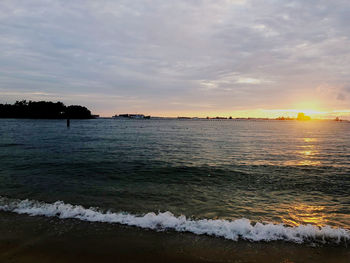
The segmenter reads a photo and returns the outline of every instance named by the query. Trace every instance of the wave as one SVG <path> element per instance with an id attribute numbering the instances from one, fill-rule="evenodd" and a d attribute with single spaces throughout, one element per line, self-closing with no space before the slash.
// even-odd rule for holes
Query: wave
<path id="1" fill-rule="evenodd" d="M 294 227 L 286 226 L 282 224 L 264 223 L 253 223 L 249 220 L 244 218 L 231 221 L 227 220 L 200 219 L 200 220 L 189 219 L 184 216 L 174 216 L 171 212 L 157 213 L 152 212 L 142 215 L 136 215 L 124 212 L 116 213 L 108 211 L 104 212 L 97 208 L 84 208 L 83 206 L 67 204 L 61 201 L 57 201 L 53 203 L 47 203 L 31 200 L 20 200 L 0 197 L 0 211 L 12 212 L 20 214 L 26 214 L 32 216 L 36 216 L 57 217 L 61 219 L 77 219 L 92 222 L 96 222 L 115 223 L 160 231 L 167 230 L 172 230 L 180 232 L 189 232 L 198 235 L 207 235 L 219 237 L 236 241 L 240 239 L 251 241 L 276 241 L 280 240 L 298 243 L 350 244 L 350 230 L 339 228 L 333 228 L 329 226 L 319 227 L 311 225 L 301 225 Z"/>

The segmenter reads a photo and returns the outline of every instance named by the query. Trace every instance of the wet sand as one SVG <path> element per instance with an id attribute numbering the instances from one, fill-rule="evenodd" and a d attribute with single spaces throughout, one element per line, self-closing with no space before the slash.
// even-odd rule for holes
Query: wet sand
<path id="1" fill-rule="evenodd" d="M 196 235 L 188 233 L 177 233 L 172 231 L 158 232 L 113 224 L 84 222 L 77 220 L 62 220 L 55 218 L 33 217 L 11 213 L 0 212 L 0 262 L 23 262 L 27 263 L 58 262 L 197 262 L 279 262 L 287 263 L 298 262 L 350 262 L 350 248 L 329 246 L 319 247 L 313 247 L 305 244 L 301 245 L 283 242 L 264 242 L 254 243 L 243 241 L 235 242 L 218 238 Z"/>

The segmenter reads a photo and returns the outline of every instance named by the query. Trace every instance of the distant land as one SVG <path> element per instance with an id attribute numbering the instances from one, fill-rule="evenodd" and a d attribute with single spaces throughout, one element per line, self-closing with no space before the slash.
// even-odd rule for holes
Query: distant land
<path id="1" fill-rule="evenodd" d="M 298 113 L 297 117 L 285 117 L 283 116 L 275 118 L 266 118 L 246 117 L 237 117 L 233 118 L 232 116 L 228 117 L 222 116 L 211 117 L 207 116 L 206 118 L 193 117 L 181 116 L 177 117 L 177 119 L 185 120 L 190 119 L 198 119 L 217 120 L 228 120 L 226 119 L 233 120 L 268 120 L 272 121 L 276 120 L 283 121 L 295 121 L 293 120 L 302 121 L 312 121 L 310 120 L 317 121 L 339 121 L 339 122 L 343 121 L 348 122 L 347 120 L 343 120 L 338 117 L 334 119 L 313 119 L 309 116 L 305 115 L 305 114 L 301 112 L 299 113 Z"/>
<path id="2" fill-rule="evenodd" d="M 209 120 L 218 121 L 222 120 L 245 121 L 306 121 L 304 122 L 313 121 L 329 121 L 346 122 L 350 122 L 347 120 L 343 120 L 339 118 L 331 119 L 311 119 L 309 116 L 301 115 L 295 118 L 289 117 L 268 118 L 246 117 L 227 117 L 223 116 L 209 117 L 192 117 L 188 116 L 170 117 L 150 116 L 146 116 L 142 114 L 118 114 L 111 117 L 98 117 L 101 119 L 134 119 L 138 120 L 142 119 L 147 120 L 145 119 L 170 120 Z"/>
<path id="3" fill-rule="evenodd" d="M 20 101 L 17 101 L 13 104 L 0 104 L 0 118 L 19 118 L 42 119 L 90 119 L 96 117 L 95 115 L 92 115 L 90 110 L 83 106 L 77 105 L 65 106 L 62 102 L 40 101 L 29 101 L 24 100 Z"/>
<path id="4" fill-rule="evenodd" d="M 34 101 L 20 100 L 22 101 L 17 101 L 13 104 L 0 104 L 0 118 L 16 118 L 39 119 L 87 119 L 100 118 L 99 115 L 93 115 L 89 109 L 83 106 L 75 105 L 66 106 L 62 102 L 40 101 Z M 187 116 L 171 117 L 160 117 L 141 114 L 117 114 L 111 117 L 104 117 L 102 118 L 129 119 L 168 119 L 191 120 L 265 120 L 271 120 L 288 121 L 292 120 L 305 121 L 331 121 L 348 122 L 347 120 L 343 120 L 339 118 L 331 119 L 311 119 L 311 117 L 304 114 L 301 111 L 296 118 L 283 116 L 276 118 L 266 118 L 244 117 L 228 117 L 224 116 L 206 117 L 191 117 Z"/>

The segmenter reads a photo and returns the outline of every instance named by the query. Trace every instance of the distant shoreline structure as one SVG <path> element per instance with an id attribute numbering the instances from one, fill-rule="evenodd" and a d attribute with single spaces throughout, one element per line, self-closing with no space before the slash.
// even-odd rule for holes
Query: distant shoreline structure
<path id="1" fill-rule="evenodd" d="M 151 117 L 150 115 L 146 116 L 143 114 L 121 114 L 117 115 L 117 114 L 112 117 L 112 118 L 121 119 L 150 119 Z"/>
<path id="2" fill-rule="evenodd" d="M 104 119 L 135 120 L 149 119 L 156 120 L 168 120 L 191 121 L 195 120 L 220 121 L 289 121 L 308 122 L 323 121 L 350 122 L 349 120 L 343 120 L 337 117 L 338 118 L 332 119 L 319 119 L 301 120 L 297 118 L 286 117 L 270 118 L 266 118 L 244 117 L 192 117 L 186 116 L 172 117 L 150 116 L 138 117 L 140 116 L 122 116 L 127 114 L 119 114 L 121 115 L 117 115 L 110 117 L 100 117 L 100 119 Z"/>
<path id="3" fill-rule="evenodd" d="M 198 119 L 205 120 L 203 119 L 210 120 L 254 120 L 283 121 L 334 121 L 341 122 L 343 121 L 348 122 L 348 120 L 343 120 L 338 117 L 334 119 L 313 119 L 309 116 L 305 115 L 305 114 L 301 112 L 299 113 L 298 113 L 297 117 L 287 117 L 283 116 L 275 118 L 270 118 L 248 117 L 235 117 L 229 116 L 231 117 L 222 116 L 210 117 L 208 116 L 204 118 L 196 117 L 181 116 L 177 117 L 177 119 L 182 120 L 191 120 Z"/>

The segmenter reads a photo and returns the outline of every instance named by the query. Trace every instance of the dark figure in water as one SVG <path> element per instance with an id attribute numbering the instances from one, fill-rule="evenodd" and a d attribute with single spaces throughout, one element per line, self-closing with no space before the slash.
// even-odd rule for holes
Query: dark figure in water
<path id="1" fill-rule="evenodd" d="M 67 126 L 69 129 L 70 125 L 70 119 L 68 117 L 67 122 Z"/>

